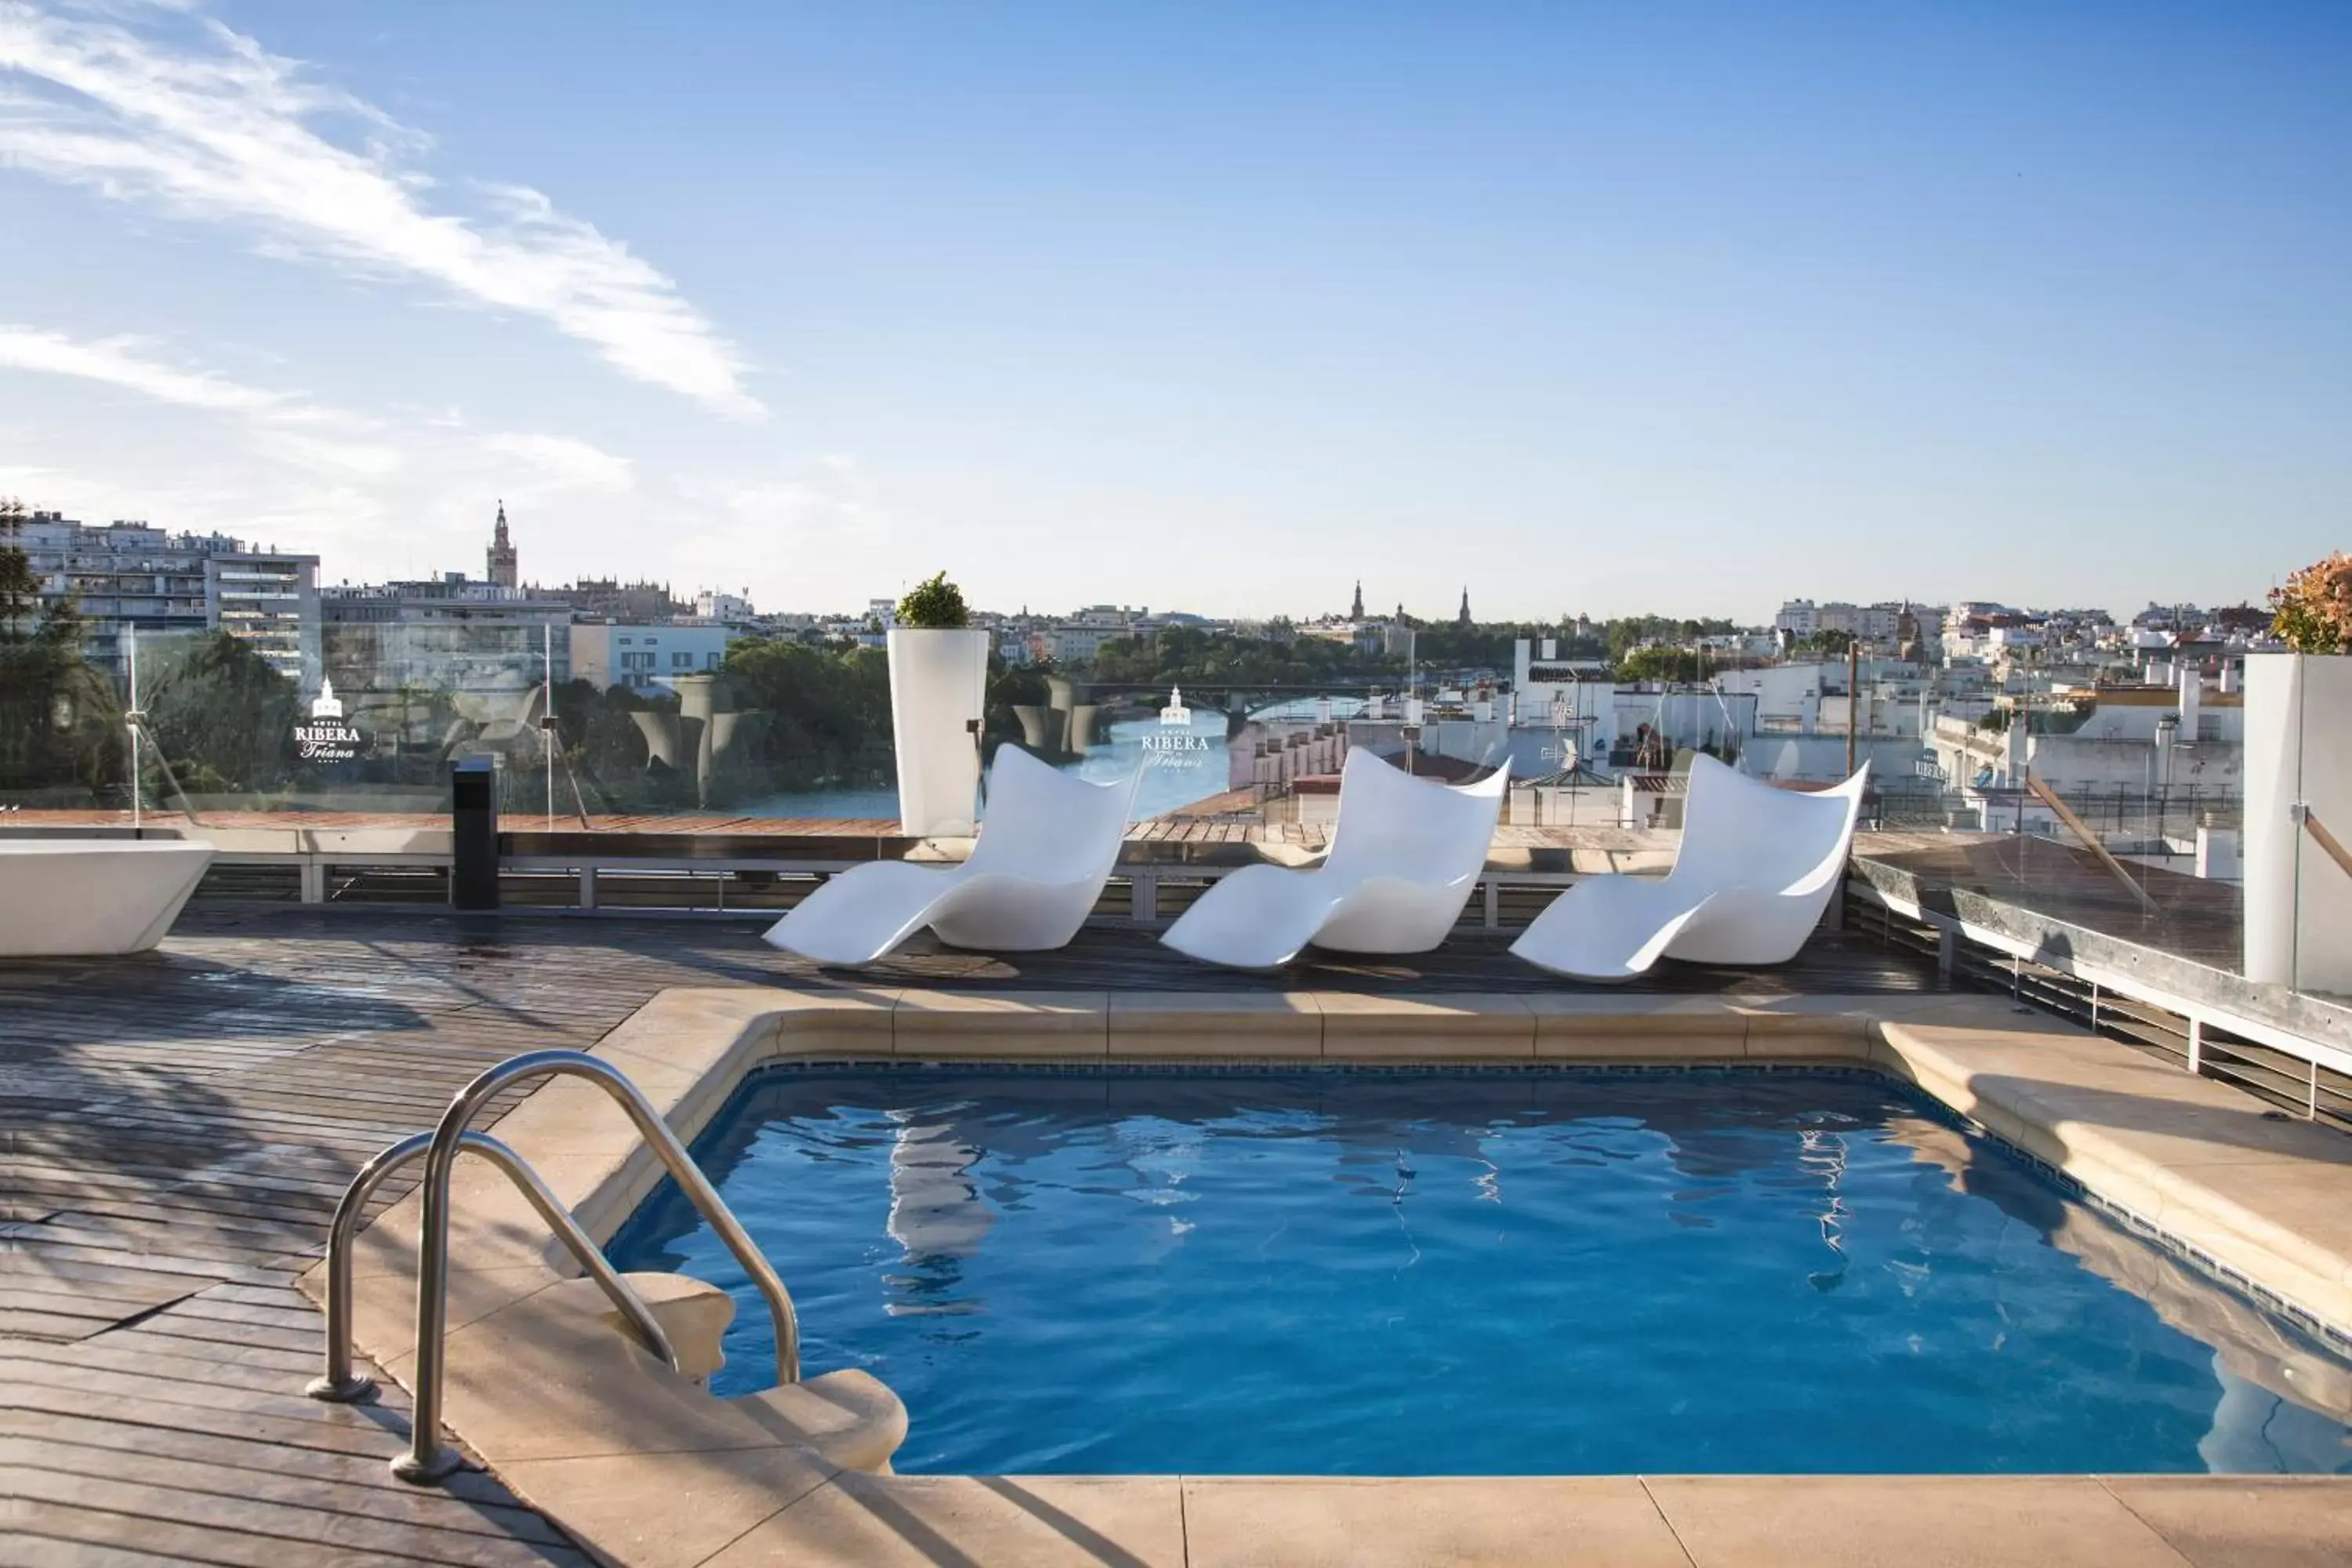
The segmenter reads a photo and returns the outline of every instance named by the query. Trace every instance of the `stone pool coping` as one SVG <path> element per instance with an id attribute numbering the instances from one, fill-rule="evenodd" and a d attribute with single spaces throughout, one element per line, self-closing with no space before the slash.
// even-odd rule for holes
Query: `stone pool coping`
<path id="1" fill-rule="evenodd" d="M 453 1213 L 446 1412 L 450 1432 L 599 1557 L 635 1565 L 797 1563 L 1771 1563 L 2336 1562 L 2352 1531 L 2352 1479 L 2210 1477 L 1579 1477 L 1562 1478 L 903 1477 L 838 1468 L 755 1410 L 709 1395 L 553 1288 L 574 1272 L 540 1221 L 494 1172 L 461 1161 Z M 677 989 L 661 994 L 598 1045 L 691 1142 L 751 1071 L 782 1059 L 1411 1064 L 1780 1064 L 1870 1068 L 1916 1086 L 2180 1251 L 2315 1328 L 2352 1334 L 2352 1139 L 2304 1122 L 2273 1121 L 2252 1097 L 1991 996 L 1206 994 Z M 537 1088 L 496 1126 L 601 1242 L 609 1239 L 663 1175 L 625 1120 L 593 1085 L 564 1079 Z M 413 1359 L 414 1194 L 363 1230 L 357 1253 L 356 1340 L 387 1374 L 404 1383 Z"/>

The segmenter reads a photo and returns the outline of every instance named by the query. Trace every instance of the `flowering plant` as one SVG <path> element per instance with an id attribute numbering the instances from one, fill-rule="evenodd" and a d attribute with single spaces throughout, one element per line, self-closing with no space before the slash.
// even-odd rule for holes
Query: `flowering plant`
<path id="1" fill-rule="evenodd" d="M 2338 552 L 2292 574 L 2284 586 L 2273 590 L 2268 600 L 2273 614 L 2273 631 L 2296 652 L 2309 654 L 2337 654 L 2352 652 L 2352 553 Z"/>

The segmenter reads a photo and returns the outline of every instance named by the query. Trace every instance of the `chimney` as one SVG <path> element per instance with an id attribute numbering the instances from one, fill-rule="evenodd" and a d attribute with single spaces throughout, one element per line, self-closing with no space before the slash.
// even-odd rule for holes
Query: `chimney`
<path id="1" fill-rule="evenodd" d="M 2179 680 L 2179 727 L 2181 734 L 2190 742 L 2196 742 L 2200 733 L 2200 714 L 2201 700 L 2201 676 L 2194 666 L 2181 670 Z"/>
<path id="2" fill-rule="evenodd" d="M 1557 658 L 1557 638 L 1546 637 L 1541 640 L 1541 658 L 1548 661 Z"/>

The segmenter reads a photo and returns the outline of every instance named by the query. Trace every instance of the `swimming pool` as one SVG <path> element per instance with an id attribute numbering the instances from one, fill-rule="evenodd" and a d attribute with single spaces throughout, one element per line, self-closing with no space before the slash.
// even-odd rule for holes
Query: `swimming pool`
<path id="1" fill-rule="evenodd" d="M 2176 1261 L 1887 1079 L 1854 1072 L 1031 1069 L 898 1065 L 783 1068 L 748 1080 L 695 1151 L 796 1296 L 809 1371 L 861 1365 L 900 1394 L 912 1427 L 895 1465 L 905 1473 L 1338 1473 L 2352 1471 L 2352 1367 L 2298 1330 Z M 610 1250 L 623 1268 L 678 1269 L 726 1286 L 740 1300 L 719 1393 L 766 1387 L 774 1373 L 767 1316 L 729 1256 L 668 1186 L 633 1216 Z"/>

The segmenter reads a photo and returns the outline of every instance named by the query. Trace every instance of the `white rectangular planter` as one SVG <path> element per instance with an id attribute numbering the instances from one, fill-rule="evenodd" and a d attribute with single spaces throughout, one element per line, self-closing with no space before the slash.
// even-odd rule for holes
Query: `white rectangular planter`
<path id="1" fill-rule="evenodd" d="M 146 951 L 160 942 L 202 878 L 215 852 L 209 844 L 159 840 L 71 839 L 0 840 L 0 958 L 117 955 Z"/>
<path id="2" fill-rule="evenodd" d="M 2245 661 L 2244 726 L 2245 815 L 2243 837 L 2244 973 L 2252 980 L 2330 993 L 2352 993 L 2352 881 L 2303 826 L 2301 812 L 2313 813 L 2338 839 L 2352 843 L 2352 656 L 2250 655 Z"/>
<path id="3" fill-rule="evenodd" d="M 974 833 L 980 769 L 980 742 L 974 728 L 982 716 L 991 634 L 980 629 L 892 628 L 887 637 L 902 834 L 913 837 L 967 836 Z"/>

